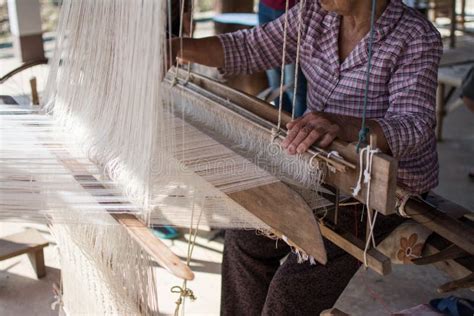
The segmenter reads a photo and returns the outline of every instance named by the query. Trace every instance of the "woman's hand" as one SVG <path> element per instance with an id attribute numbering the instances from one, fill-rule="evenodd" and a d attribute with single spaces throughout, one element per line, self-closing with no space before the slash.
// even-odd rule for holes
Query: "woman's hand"
<path id="1" fill-rule="evenodd" d="M 287 124 L 288 133 L 286 138 L 282 143 L 283 148 L 287 149 L 289 154 L 303 153 L 307 151 L 309 147 L 316 143 L 322 148 L 329 146 L 338 135 L 341 129 L 340 126 L 327 119 L 323 114 L 316 112 L 311 112 Z"/>

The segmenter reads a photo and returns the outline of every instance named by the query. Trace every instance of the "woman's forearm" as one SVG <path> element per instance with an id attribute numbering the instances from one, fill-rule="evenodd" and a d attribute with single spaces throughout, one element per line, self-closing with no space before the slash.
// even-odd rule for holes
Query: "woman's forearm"
<path id="1" fill-rule="evenodd" d="M 325 117 L 339 126 L 341 126 L 337 136 L 342 140 L 349 142 L 353 142 L 358 141 L 359 134 L 360 128 L 361 130 L 362 119 L 354 117 L 339 115 L 328 113 L 320 113 Z M 375 121 L 371 120 L 367 120 L 367 126 L 369 129 L 370 133 L 375 134 L 377 138 L 377 146 L 381 151 L 385 153 L 390 154 L 390 148 L 386 138 L 382 129 L 379 124 Z M 369 141 L 367 138 L 367 142 Z"/>
<path id="2" fill-rule="evenodd" d="M 178 38 L 172 39 L 171 43 L 174 58 L 179 58 L 183 62 L 191 62 L 211 67 L 215 67 L 219 68 L 224 67 L 224 50 L 220 41 L 217 36 L 209 37 L 200 39 L 182 38 L 183 39 Z"/>

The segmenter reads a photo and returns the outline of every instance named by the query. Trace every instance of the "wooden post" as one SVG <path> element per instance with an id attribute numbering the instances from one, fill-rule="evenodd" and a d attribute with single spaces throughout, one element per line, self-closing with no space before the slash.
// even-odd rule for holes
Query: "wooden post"
<path id="1" fill-rule="evenodd" d="M 40 249 L 36 251 L 28 253 L 28 257 L 35 271 L 38 278 L 43 278 L 46 274 L 45 264 L 44 259 L 44 253 L 43 248 Z"/>
<path id="2" fill-rule="evenodd" d="M 442 141 L 442 135 L 443 121 L 445 113 L 445 108 L 444 110 L 445 104 L 444 98 L 445 92 L 445 84 L 439 82 L 438 86 L 436 98 L 436 117 L 437 121 L 436 128 L 436 137 L 438 141 Z"/>
<path id="3" fill-rule="evenodd" d="M 36 77 L 32 77 L 30 80 L 31 96 L 31 101 L 33 105 L 40 105 L 39 98 L 37 87 L 37 81 Z"/>
<path id="4" fill-rule="evenodd" d="M 8 0 L 8 7 L 10 27 L 15 54 L 15 56 L 24 62 L 34 60 L 45 59 L 43 43 L 39 0 Z"/>
<path id="5" fill-rule="evenodd" d="M 450 38 L 449 47 L 451 48 L 455 48 L 456 40 L 456 25 L 457 21 L 456 10 L 456 2 L 455 0 L 451 0 L 450 7 L 450 17 L 451 21 L 450 30 Z"/>

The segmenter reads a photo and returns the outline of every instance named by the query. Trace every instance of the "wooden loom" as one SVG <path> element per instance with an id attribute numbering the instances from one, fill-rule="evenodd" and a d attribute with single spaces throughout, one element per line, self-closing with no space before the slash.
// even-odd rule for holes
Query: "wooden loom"
<path id="1" fill-rule="evenodd" d="M 230 197 L 272 227 L 277 236 L 285 235 L 297 247 L 301 247 L 311 254 L 321 256 L 321 243 L 316 233 L 318 227 L 312 215 L 312 211 L 301 197 L 284 184 L 280 182 L 235 193 L 229 194 Z M 271 128 L 275 126 L 278 113 L 273 107 L 253 97 L 196 74 L 192 74 L 188 81 L 179 80 L 175 83 L 172 70 L 165 79 L 175 89 L 180 89 L 205 100 L 209 106 L 217 106 L 247 121 L 252 128 L 259 128 L 270 134 Z M 310 164 L 315 153 L 321 153 L 315 158 L 328 169 L 324 183 L 337 189 L 337 193 L 350 194 L 358 176 L 359 158 L 354 145 L 336 141 L 326 151 L 314 147 L 304 157 Z M 439 211 L 420 201 L 413 199 L 406 204 L 406 212 L 462 249 L 461 254 L 473 254 L 473 231 L 465 224 L 452 218 L 440 217 Z M 151 234 L 146 225 L 133 215 L 112 214 L 114 218 L 125 227 L 132 237 L 161 265 L 180 278 L 191 280 L 194 274 L 163 244 Z M 397 162 L 392 157 L 379 153 L 374 158 L 371 199 L 371 206 L 385 216 L 395 212 L 397 186 L 396 182 Z M 337 216 L 333 221 L 320 221 L 319 225 L 322 235 L 362 262 L 364 252 L 364 242 L 337 228 Z M 369 249 L 367 265 L 382 275 L 388 274 L 391 268 L 389 259 L 375 249 Z M 287 223 L 291 223 L 291 218 L 298 218 L 299 222 L 288 228 Z M 69 157 L 60 157 L 64 164 L 73 163 Z M 329 151 L 337 151 L 342 158 L 329 155 Z M 287 115 L 283 115 L 284 123 L 292 119 Z M 180 78 L 184 78 L 187 73 L 180 69 Z M 292 209 L 288 208 L 287 201 L 292 200 Z M 99 180 L 95 179 L 98 187 L 102 186 Z M 364 202 L 364 198 L 356 197 L 360 202 Z M 278 142 L 286 135 L 282 133 Z M 306 225 L 302 230 L 301 223 Z M 294 229 L 296 224 L 300 229 Z"/>
<path id="2" fill-rule="evenodd" d="M 203 76 L 193 73 L 188 76 L 186 71 L 178 70 L 177 77 L 175 69 L 170 71 L 165 79 L 174 88 L 190 94 L 197 99 L 201 98 L 206 100 L 201 104 L 211 107 L 220 107 L 249 122 L 249 128 L 260 128 L 267 133 L 270 139 L 271 129 L 275 127 L 278 119 L 278 111 L 270 105 L 254 97 L 226 86 Z M 351 195 L 359 172 L 359 158 L 354 144 L 349 144 L 336 140 L 328 149 L 324 150 L 314 147 L 302 156 L 310 162 L 315 153 L 321 153 L 315 156 L 321 164 L 325 164 L 328 170 L 323 181 L 326 185 L 334 188 L 335 195 L 332 201 L 335 205 L 335 213 L 333 222 L 326 220 L 318 222 L 322 235 L 359 260 L 363 262 L 364 252 L 364 242 L 347 232 L 342 231 L 337 227 L 338 203 L 339 193 Z M 448 208 L 434 205 L 414 197 L 407 200 L 404 207 L 406 214 L 457 247 L 458 251 L 454 257 L 451 252 L 447 256 L 439 255 L 433 259 L 428 259 L 429 263 L 440 262 L 465 257 L 471 257 L 474 253 L 474 230 L 472 226 L 456 217 L 445 213 Z M 404 194 L 403 190 L 396 185 L 397 161 L 393 158 L 384 154 L 378 154 L 374 156 L 370 206 L 383 215 L 390 215 L 396 213 L 396 196 Z M 391 269 L 390 259 L 372 247 L 367 254 L 367 263 L 370 268 L 383 275 L 390 273 Z M 366 188 L 364 187 L 361 194 L 354 198 L 365 204 L 364 197 Z M 466 280 L 462 280 L 465 287 L 472 286 L 472 275 Z M 289 115 L 283 113 L 283 126 L 292 119 Z M 468 271 L 472 271 L 474 267 L 468 264 L 461 265 Z M 332 151 L 337 151 L 341 157 L 335 157 L 328 154 Z M 279 135 L 279 141 L 285 137 L 284 132 Z M 445 205 L 453 205 L 442 199 Z M 176 78 L 186 78 L 186 80 L 176 80 Z M 429 244 L 427 248 L 434 249 Z M 440 249 L 431 251 L 436 253 Z M 273 212 L 269 217 L 275 216 Z M 423 260 L 417 263 L 422 264 Z"/>

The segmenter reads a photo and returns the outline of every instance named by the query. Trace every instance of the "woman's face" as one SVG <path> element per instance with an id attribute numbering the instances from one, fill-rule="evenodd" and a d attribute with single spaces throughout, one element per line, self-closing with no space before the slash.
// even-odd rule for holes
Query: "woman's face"
<path id="1" fill-rule="evenodd" d="M 359 0 L 319 0 L 321 6 L 324 10 L 334 12 L 340 15 L 349 15 L 353 10 L 357 1 L 361 1 Z"/>

